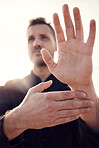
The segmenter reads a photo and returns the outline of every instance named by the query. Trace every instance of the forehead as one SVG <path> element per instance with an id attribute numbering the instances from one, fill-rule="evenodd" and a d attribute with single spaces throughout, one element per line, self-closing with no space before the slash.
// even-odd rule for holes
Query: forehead
<path id="1" fill-rule="evenodd" d="M 44 24 L 38 24 L 36 25 L 30 26 L 27 31 L 27 37 L 31 36 L 32 35 L 38 35 L 43 34 L 51 36 L 50 35 L 52 36 L 53 35 L 52 32 L 51 28 L 48 26 Z"/>

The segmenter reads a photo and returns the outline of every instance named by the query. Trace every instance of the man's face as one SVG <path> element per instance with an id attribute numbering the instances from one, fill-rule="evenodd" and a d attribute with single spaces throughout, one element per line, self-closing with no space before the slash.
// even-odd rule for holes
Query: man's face
<path id="1" fill-rule="evenodd" d="M 27 34 L 28 42 L 28 50 L 30 59 L 32 62 L 34 66 L 45 66 L 45 64 L 42 58 L 42 56 L 40 52 L 40 51 L 42 48 L 46 48 L 52 56 L 52 57 L 54 56 L 54 52 L 56 49 L 56 42 L 53 35 L 52 31 L 49 26 L 48 26 L 44 24 L 39 24 L 32 26 L 28 28 Z"/>

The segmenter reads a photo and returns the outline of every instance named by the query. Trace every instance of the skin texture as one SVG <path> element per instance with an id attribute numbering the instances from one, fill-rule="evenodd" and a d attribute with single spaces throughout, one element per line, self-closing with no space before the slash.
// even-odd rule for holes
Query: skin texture
<path id="1" fill-rule="evenodd" d="M 83 31 L 81 19 L 79 10 L 78 8 L 74 8 L 74 17 L 76 29 L 76 35 L 74 32 L 74 27 L 72 21 L 70 17 L 69 10 L 67 5 L 64 5 L 63 8 L 63 13 L 65 25 L 66 30 L 67 40 L 65 39 L 64 34 L 64 33 L 60 24 L 59 18 L 57 14 L 54 14 L 53 17 L 56 34 L 57 38 L 58 48 L 58 61 L 56 64 L 51 57 L 48 53 L 48 50 L 44 50 L 43 48 L 42 52 L 44 59 L 51 72 L 61 81 L 70 85 L 71 86 L 76 85 L 88 85 L 91 83 L 92 73 L 92 56 L 93 46 L 95 38 L 95 22 L 93 19 L 90 23 L 90 30 L 88 39 L 86 43 L 83 42 Z"/>
<path id="2" fill-rule="evenodd" d="M 3 126 L 5 134 L 8 138 L 10 140 L 11 140 L 16 137 L 20 134 L 27 129 L 39 129 L 47 127 L 49 127 L 65 123 L 72 121 L 78 118 L 80 114 L 89 112 L 90 111 L 90 107 L 93 105 L 92 101 L 88 100 L 85 100 L 86 96 L 86 94 L 82 92 L 78 91 L 60 91 L 55 92 L 41 93 L 44 89 L 49 88 L 52 83 L 52 81 L 47 81 L 49 82 L 43 82 L 34 87 L 29 90 L 26 96 L 21 104 L 17 107 L 12 110 L 6 115 L 5 114 L 5 118 Z M 81 100 L 69 100 L 67 99 L 72 99 L 70 98 L 80 98 Z"/>
<path id="3" fill-rule="evenodd" d="M 46 49 L 42 49 L 41 53 L 42 53 L 43 58 L 49 69 L 51 73 L 53 73 L 58 79 L 64 83 L 68 84 L 71 88 L 73 90 L 78 90 L 83 91 L 87 93 L 87 98 L 93 100 L 94 104 L 94 106 L 88 114 L 81 114 L 80 116 L 86 123 L 89 126 L 95 130 L 99 130 L 99 126 L 98 109 L 99 111 L 98 103 L 98 99 L 96 94 L 94 88 L 92 80 L 92 55 L 95 38 L 95 34 L 96 30 L 95 20 L 91 20 L 90 23 L 90 27 L 88 39 L 86 43 L 84 43 L 83 38 L 83 30 L 81 18 L 79 9 L 76 6 L 73 10 L 75 23 L 75 29 L 74 31 L 74 26 L 71 19 L 68 6 L 67 4 L 63 5 L 63 15 L 66 32 L 65 31 L 64 33 L 59 20 L 58 14 L 54 14 L 53 17 L 54 24 L 57 38 L 58 54 L 58 61 L 56 64 L 53 60 L 51 56 L 47 50 Z M 65 33 L 67 37 L 67 39 L 65 39 L 65 38 Z"/>

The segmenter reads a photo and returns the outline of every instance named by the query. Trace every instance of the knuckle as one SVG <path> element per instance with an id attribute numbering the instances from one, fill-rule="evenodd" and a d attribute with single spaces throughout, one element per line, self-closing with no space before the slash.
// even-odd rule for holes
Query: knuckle
<path id="1" fill-rule="evenodd" d="M 81 107 L 85 107 L 89 104 L 86 103 L 86 101 L 81 101 L 83 102 L 79 102 L 81 103 Z"/>
<path id="2" fill-rule="evenodd" d="M 68 110 L 67 112 L 70 117 L 73 113 L 73 111 L 72 110 Z"/>
<path id="3" fill-rule="evenodd" d="M 75 104 L 73 100 L 70 100 L 68 106 L 68 108 L 72 109 L 73 107 L 74 109 Z"/>
<path id="4" fill-rule="evenodd" d="M 62 96 L 65 100 L 66 99 L 68 98 L 68 100 L 70 96 L 70 92 L 62 92 Z"/>
<path id="5" fill-rule="evenodd" d="M 80 91 L 76 91 L 75 93 L 75 97 L 79 98 L 83 97 L 81 95 L 81 92 Z"/>

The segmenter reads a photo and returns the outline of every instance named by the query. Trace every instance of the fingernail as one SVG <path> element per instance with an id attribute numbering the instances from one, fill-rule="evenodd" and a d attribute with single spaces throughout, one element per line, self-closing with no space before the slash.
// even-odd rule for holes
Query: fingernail
<path id="1" fill-rule="evenodd" d="M 76 115 L 75 118 L 79 118 L 80 116 L 81 115 Z"/>
<path id="2" fill-rule="evenodd" d="M 86 98 L 85 97 L 87 96 L 86 93 L 82 92 L 82 97 Z"/>
<path id="3" fill-rule="evenodd" d="M 93 106 L 94 106 L 94 102 L 92 101 L 90 101 L 90 105 Z"/>

